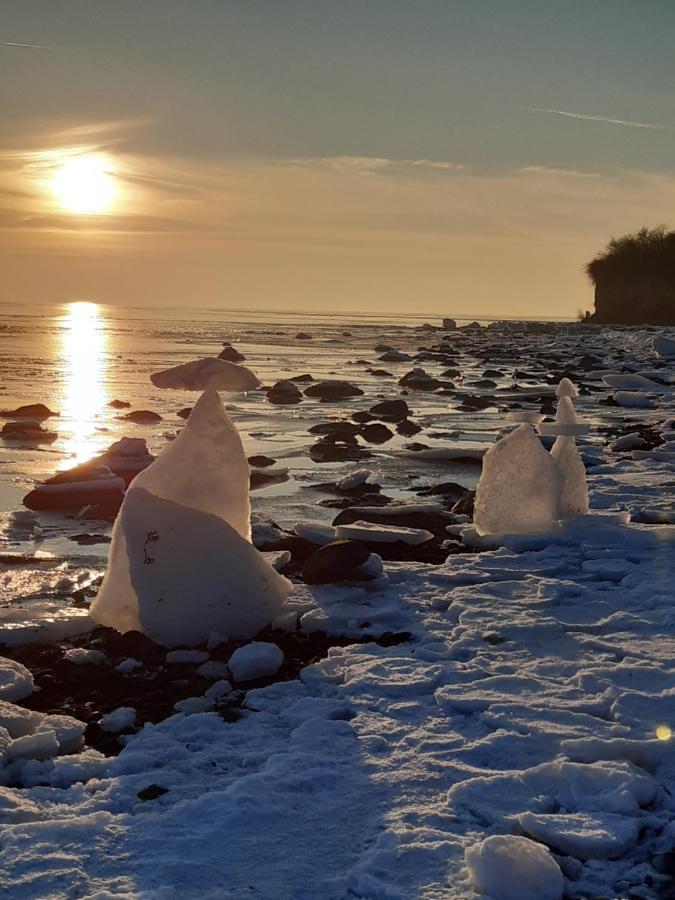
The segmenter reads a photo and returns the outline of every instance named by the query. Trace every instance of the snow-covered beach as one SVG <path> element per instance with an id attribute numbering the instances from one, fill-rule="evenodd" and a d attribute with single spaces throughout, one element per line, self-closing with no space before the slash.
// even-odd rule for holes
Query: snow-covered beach
<path id="1" fill-rule="evenodd" d="M 12 898 L 108 897 L 415 898 L 655 898 L 667 896 L 673 847 L 675 694 L 673 658 L 675 405 L 673 360 L 656 348 L 654 329 L 500 327 L 438 330 L 372 323 L 345 336 L 340 325 L 312 335 L 313 350 L 293 331 L 275 335 L 263 350 L 234 341 L 266 384 L 312 369 L 312 380 L 346 378 L 363 393 L 331 403 L 306 395 L 288 408 L 255 395 L 229 405 L 249 455 L 272 448 L 275 465 L 291 469 L 289 479 L 253 495 L 253 541 L 261 550 L 287 540 L 291 531 L 320 547 L 337 512 L 355 509 L 350 532 L 384 557 L 381 574 L 360 584 L 303 584 L 301 564 L 287 571 L 294 584 L 276 628 L 341 639 L 289 680 L 277 680 L 269 651 L 259 650 L 243 684 L 259 671 L 267 686 L 240 689 L 213 645 L 185 651 L 174 663 L 202 673 L 203 690 L 163 721 L 141 723 L 122 705 L 106 723 L 124 746 L 115 757 L 82 745 L 83 727 L 30 712 L 30 678 L 16 665 L 3 676 L 1 721 L 7 730 L 1 794 L 3 890 Z M 471 521 L 442 490 L 429 496 L 428 489 L 451 480 L 465 491 L 477 483 L 482 452 L 523 417 L 552 416 L 556 383 L 566 373 L 581 389 L 575 405 L 592 430 L 577 440 L 587 474 L 591 512 L 547 533 L 461 544 L 458 535 Z M 5 519 L 4 612 L 0 635 L 12 657 L 27 638 L 55 639 L 83 673 L 112 664 L 85 636 L 88 604 L 102 567 L 101 547 L 64 554 L 67 537 L 92 525 L 89 519 L 28 518 L 9 508 Z M 341 458 L 305 457 L 326 438 L 307 438 L 308 425 L 341 422 L 379 402 L 405 398 L 419 432 L 374 443 L 359 432 Z M 43 465 L 43 455 L 31 450 L 23 473 L 15 452 L 3 451 L 3 470 L 14 488 Z M 167 419 L 167 400 L 148 389 L 144 374 L 159 368 L 159 354 L 137 366 L 152 406 Z M 437 558 L 422 562 L 421 519 L 401 524 L 410 515 L 427 516 Z M 210 335 L 164 354 L 173 364 L 194 357 Z M 359 491 L 345 507 L 316 503 L 341 497 L 339 484 L 367 466 L 372 474 L 351 479 L 341 491 Z M 328 345 L 344 356 L 344 367 L 318 368 Z M 147 673 L 131 659 L 123 676 L 141 687 Z M 148 427 L 153 452 L 161 451 L 166 424 Z M 90 432 L 99 453 L 119 434 Z M 390 500 L 372 508 L 367 478 Z M 235 689 L 238 714 L 225 716 L 223 701 Z M 399 530 L 396 542 L 380 525 L 388 513 Z M 359 425 L 389 424 L 381 411 Z M 448 542 L 437 540 L 438 515 Z M 296 426 L 285 432 L 293 409 Z"/>

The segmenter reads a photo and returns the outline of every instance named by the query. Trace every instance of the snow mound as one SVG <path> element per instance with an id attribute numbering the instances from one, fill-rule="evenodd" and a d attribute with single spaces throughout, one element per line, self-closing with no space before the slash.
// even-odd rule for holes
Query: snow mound
<path id="1" fill-rule="evenodd" d="M 0 657 L 0 699 L 12 702 L 23 699 L 31 694 L 34 689 L 34 685 L 32 673 L 20 663 L 11 659 Z"/>
<path id="2" fill-rule="evenodd" d="M 151 375 L 150 380 L 156 387 L 189 390 L 207 390 L 241 392 L 253 390 L 260 386 L 260 382 L 256 375 L 247 368 L 218 358 L 205 358 L 166 369 Z"/>
<path id="3" fill-rule="evenodd" d="M 564 889 L 563 875 L 558 865 L 545 847 L 525 837 L 510 835 L 492 835 L 466 851 L 466 861 L 473 887 L 477 892 L 488 895 L 495 900 L 562 900 Z"/>

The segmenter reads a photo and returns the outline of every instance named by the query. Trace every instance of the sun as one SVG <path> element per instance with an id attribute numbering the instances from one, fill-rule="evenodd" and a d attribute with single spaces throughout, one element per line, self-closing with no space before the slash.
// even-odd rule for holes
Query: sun
<path id="1" fill-rule="evenodd" d="M 51 188 L 63 209 L 74 214 L 95 214 L 105 212 L 111 205 L 117 194 L 112 167 L 106 159 L 98 155 L 88 154 L 69 157 L 59 167 L 51 179 Z"/>

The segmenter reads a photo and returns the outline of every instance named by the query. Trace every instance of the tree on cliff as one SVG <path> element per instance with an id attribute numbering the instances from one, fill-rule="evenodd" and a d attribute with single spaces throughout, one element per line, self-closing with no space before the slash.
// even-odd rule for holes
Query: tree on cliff
<path id="1" fill-rule="evenodd" d="M 597 284 L 600 279 L 610 277 L 659 277 L 675 285 L 675 231 L 668 231 L 664 224 L 653 228 L 643 228 L 633 234 L 611 239 L 606 249 L 587 264 L 586 271 L 593 283 Z"/>
<path id="2" fill-rule="evenodd" d="M 675 324 L 675 231 L 669 231 L 665 225 L 652 228 L 643 228 L 635 233 L 612 239 L 604 250 L 587 264 L 586 272 L 595 287 L 595 314 L 589 318 L 597 322 Z"/>

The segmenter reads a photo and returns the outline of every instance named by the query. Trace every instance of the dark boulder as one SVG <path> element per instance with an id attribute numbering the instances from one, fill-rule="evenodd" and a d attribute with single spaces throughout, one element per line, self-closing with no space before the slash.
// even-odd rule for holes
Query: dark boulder
<path id="1" fill-rule="evenodd" d="M 338 380 L 319 382 L 305 389 L 304 394 L 309 397 L 315 397 L 325 400 L 339 400 L 351 397 L 363 395 L 363 391 L 348 381 Z"/>
<path id="2" fill-rule="evenodd" d="M 20 406 L 13 410 L 5 410 L 0 413 L 4 417 L 16 419 L 30 419 L 36 421 L 40 421 L 53 416 L 57 416 L 59 414 L 52 411 L 45 405 L 41 403 L 37 403 Z"/>
<path id="3" fill-rule="evenodd" d="M 226 346 L 218 355 L 218 359 L 236 363 L 241 362 L 245 360 L 245 356 L 231 346 Z"/>
<path id="4" fill-rule="evenodd" d="M 385 425 L 381 423 L 364 424 L 360 432 L 363 438 L 370 443 L 382 444 L 390 440 L 393 436 L 393 432 Z"/>
<path id="5" fill-rule="evenodd" d="M 367 546 L 359 541 L 345 540 L 331 543 L 323 546 L 310 555 L 305 561 L 302 567 L 302 577 L 306 584 L 327 584 L 336 582 L 372 580 L 360 568 L 369 558 L 370 552 Z"/>
<path id="6" fill-rule="evenodd" d="M 162 421 L 162 416 L 152 411 L 146 410 L 137 410 L 126 414 L 123 418 L 137 424 L 150 424 Z"/>
<path id="7" fill-rule="evenodd" d="M 370 408 L 370 412 L 378 418 L 385 421 L 400 422 L 407 418 L 409 412 L 409 408 L 405 400 L 399 399 L 394 400 L 386 400 L 378 403 Z"/>

